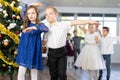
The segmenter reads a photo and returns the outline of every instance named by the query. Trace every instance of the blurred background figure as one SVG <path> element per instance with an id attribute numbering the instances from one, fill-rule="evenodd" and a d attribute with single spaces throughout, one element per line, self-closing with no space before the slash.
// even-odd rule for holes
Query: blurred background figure
<path id="1" fill-rule="evenodd" d="M 80 44 L 82 39 L 84 39 L 84 37 L 78 36 L 78 34 L 77 30 L 75 30 L 73 31 L 74 35 L 72 39 L 73 41 L 73 49 L 75 53 L 74 56 L 74 63 L 76 60 L 77 56 L 80 52 L 81 51 L 80 48 Z M 75 69 L 77 69 L 76 65 L 75 67 L 74 65 Z"/>
<path id="2" fill-rule="evenodd" d="M 67 33 L 66 45 L 67 53 L 67 69 L 71 69 L 73 65 L 74 59 L 74 54 L 72 42 L 71 35 L 70 33 Z"/>

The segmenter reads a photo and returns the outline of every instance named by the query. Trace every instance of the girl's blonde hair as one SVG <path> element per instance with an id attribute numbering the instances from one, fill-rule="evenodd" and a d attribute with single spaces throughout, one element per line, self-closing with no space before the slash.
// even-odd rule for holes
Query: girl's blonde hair
<path id="1" fill-rule="evenodd" d="M 36 8 L 38 7 L 36 7 L 32 5 L 30 6 L 26 9 L 26 13 L 23 25 L 24 29 L 23 27 L 24 30 L 28 25 L 30 22 L 30 20 L 28 18 L 27 13 L 29 9 L 33 8 L 35 11 L 37 15 L 35 22 L 35 24 L 38 24 L 36 25 L 40 24 L 39 13 L 38 9 Z"/>

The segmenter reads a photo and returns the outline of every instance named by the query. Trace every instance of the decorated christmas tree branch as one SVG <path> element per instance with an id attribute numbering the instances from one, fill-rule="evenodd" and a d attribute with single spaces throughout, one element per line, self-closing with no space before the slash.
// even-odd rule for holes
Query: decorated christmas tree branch
<path id="1" fill-rule="evenodd" d="M 15 12 L 16 12 L 20 13 L 21 11 L 19 8 L 15 7 L 14 6 L 15 2 L 14 1 L 10 4 L 7 2 L 3 0 L 0 0 L 0 2 L 2 5 L 7 7 L 8 6 Z"/>
<path id="2" fill-rule="evenodd" d="M 18 64 L 14 62 L 11 62 L 6 59 L 1 50 L 0 51 L 0 57 L 6 64 L 11 65 L 15 67 L 18 67 Z"/>
<path id="3" fill-rule="evenodd" d="M 9 31 L 11 30 L 6 29 L 4 25 L 0 23 L 0 32 L 3 32 L 1 33 L 8 35 L 13 41 L 14 39 L 14 41 L 17 45 L 19 42 L 19 38 L 15 33 L 11 32 Z"/>
<path id="4" fill-rule="evenodd" d="M 9 31 L 9 30 L 5 28 L 5 26 L 0 23 L 0 32 L 3 32 L 1 33 L 8 35 L 13 41 L 14 39 L 14 41 L 17 45 L 19 42 L 19 37 L 15 34 L 14 33 Z M 10 62 L 10 61 L 6 59 L 1 50 L 0 51 L 0 57 L 6 64 L 11 65 L 15 67 L 19 67 L 17 66 L 19 65 L 14 62 Z"/>

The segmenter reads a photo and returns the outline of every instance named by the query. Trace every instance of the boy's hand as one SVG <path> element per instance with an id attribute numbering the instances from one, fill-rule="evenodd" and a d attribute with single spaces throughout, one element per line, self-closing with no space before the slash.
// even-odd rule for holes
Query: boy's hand
<path id="1" fill-rule="evenodd" d="M 43 4 L 40 2 L 36 2 L 29 5 L 33 5 L 37 7 L 42 7 Z"/>
<path id="2" fill-rule="evenodd" d="M 96 21 L 90 21 L 89 24 L 95 24 L 100 25 L 100 23 Z"/>

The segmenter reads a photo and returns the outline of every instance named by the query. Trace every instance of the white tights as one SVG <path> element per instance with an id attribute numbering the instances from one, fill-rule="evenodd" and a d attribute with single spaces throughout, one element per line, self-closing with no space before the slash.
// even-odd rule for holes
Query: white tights
<path id="1" fill-rule="evenodd" d="M 27 68 L 23 67 L 24 66 L 19 66 L 18 75 L 18 80 L 25 80 L 25 75 Z M 31 80 L 37 80 L 37 74 L 38 70 L 34 69 L 31 69 Z"/>
<path id="2" fill-rule="evenodd" d="M 75 56 L 67 56 L 67 69 L 71 69 L 73 65 L 74 57 Z"/>
<path id="3" fill-rule="evenodd" d="M 98 70 L 88 70 L 89 76 L 89 80 L 98 80 Z"/>

